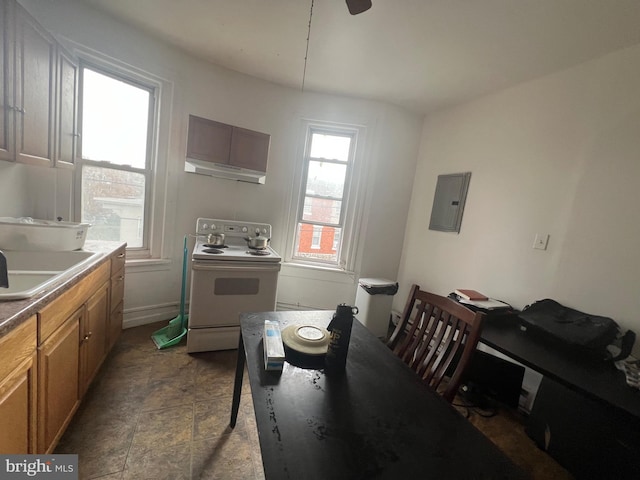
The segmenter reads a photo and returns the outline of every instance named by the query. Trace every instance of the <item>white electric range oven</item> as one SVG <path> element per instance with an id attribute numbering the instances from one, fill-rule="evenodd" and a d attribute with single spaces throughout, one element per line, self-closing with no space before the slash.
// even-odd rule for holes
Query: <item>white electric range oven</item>
<path id="1" fill-rule="evenodd" d="M 281 266 L 281 258 L 268 244 L 264 249 L 250 248 L 246 237 L 264 237 L 271 239 L 271 224 L 204 218 L 198 218 L 196 225 L 196 243 L 193 250 L 191 265 L 191 284 L 187 341 L 187 352 L 195 352 L 233 349 L 238 348 L 239 332 L 239 314 L 245 312 L 275 311 L 278 276 Z M 208 243 L 213 237 L 217 240 L 215 245 Z M 223 245 L 219 245 L 221 235 L 224 235 Z"/>

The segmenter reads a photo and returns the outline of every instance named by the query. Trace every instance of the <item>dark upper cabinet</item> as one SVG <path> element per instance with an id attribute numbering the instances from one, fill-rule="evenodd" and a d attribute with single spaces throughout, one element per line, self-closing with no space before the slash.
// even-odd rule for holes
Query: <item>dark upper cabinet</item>
<path id="1" fill-rule="evenodd" d="M 270 135 L 190 115 L 186 158 L 260 172 L 266 172 L 270 141 Z"/>
<path id="2" fill-rule="evenodd" d="M 262 172 L 266 172 L 267 163 L 270 141 L 270 135 L 258 132 L 237 127 L 233 127 L 232 133 L 229 164 L 238 167 Z"/>
<path id="3" fill-rule="evenodd" d="M 190 115 L 189 118 L 189 124 L 187 150 L 187 158 L 215 163 L 228 164 L 231 144 L 232 132 L 233 127 L 222 123 Z"/>

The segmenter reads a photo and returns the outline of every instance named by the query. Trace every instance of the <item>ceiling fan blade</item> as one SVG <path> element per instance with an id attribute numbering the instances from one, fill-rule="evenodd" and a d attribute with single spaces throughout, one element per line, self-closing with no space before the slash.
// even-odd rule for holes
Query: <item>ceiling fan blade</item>
<path id="1" fill-rule="evenodd" d="M 348 7 L 350 14 L 355 15 L 363 12 L 371 8 L 372 4 L 371 0 L 345 0 Z"/>

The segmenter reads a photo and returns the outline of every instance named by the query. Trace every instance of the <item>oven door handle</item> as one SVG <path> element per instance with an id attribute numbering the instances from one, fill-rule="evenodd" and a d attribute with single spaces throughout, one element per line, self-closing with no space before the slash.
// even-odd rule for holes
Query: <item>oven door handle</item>
<path id="1" fill-rule="evenodd" d="M 202 263 L 194 263 L 192 265 L 193 270 L 211 271 L 220 272 L 259 272 L 280 271 L 280 264 L 272 265 L 268 264 L 262 265 L 237 265 L 239 264 L 231 265 L 221 265 L 219 264 L 213 265 Z"/>

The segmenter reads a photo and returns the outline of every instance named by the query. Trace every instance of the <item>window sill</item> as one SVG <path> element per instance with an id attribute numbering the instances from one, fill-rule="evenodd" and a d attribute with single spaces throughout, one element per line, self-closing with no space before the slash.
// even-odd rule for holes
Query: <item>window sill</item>
<path id="1" fill-rule="evenodd" d="M 335 267 L 331 267 L 291 262 L 283 262 L 282 264 L 281 275 L 285 276 L 303 278 L 309 278 L 337 282 L 347 284 L 354 284 L 356 280 L 355 276 L 355 272 L 347 271 Z"/>
<path id="2" fill-rule="evenodd" d="M 129 259 L 129 257 L 126 261 L 125 268 L 134 270 L 139 272 L 162 271 L 170 270 L 171 266 L 173 262 L 169 259 L 145 258 L 137 258 Z"/>

